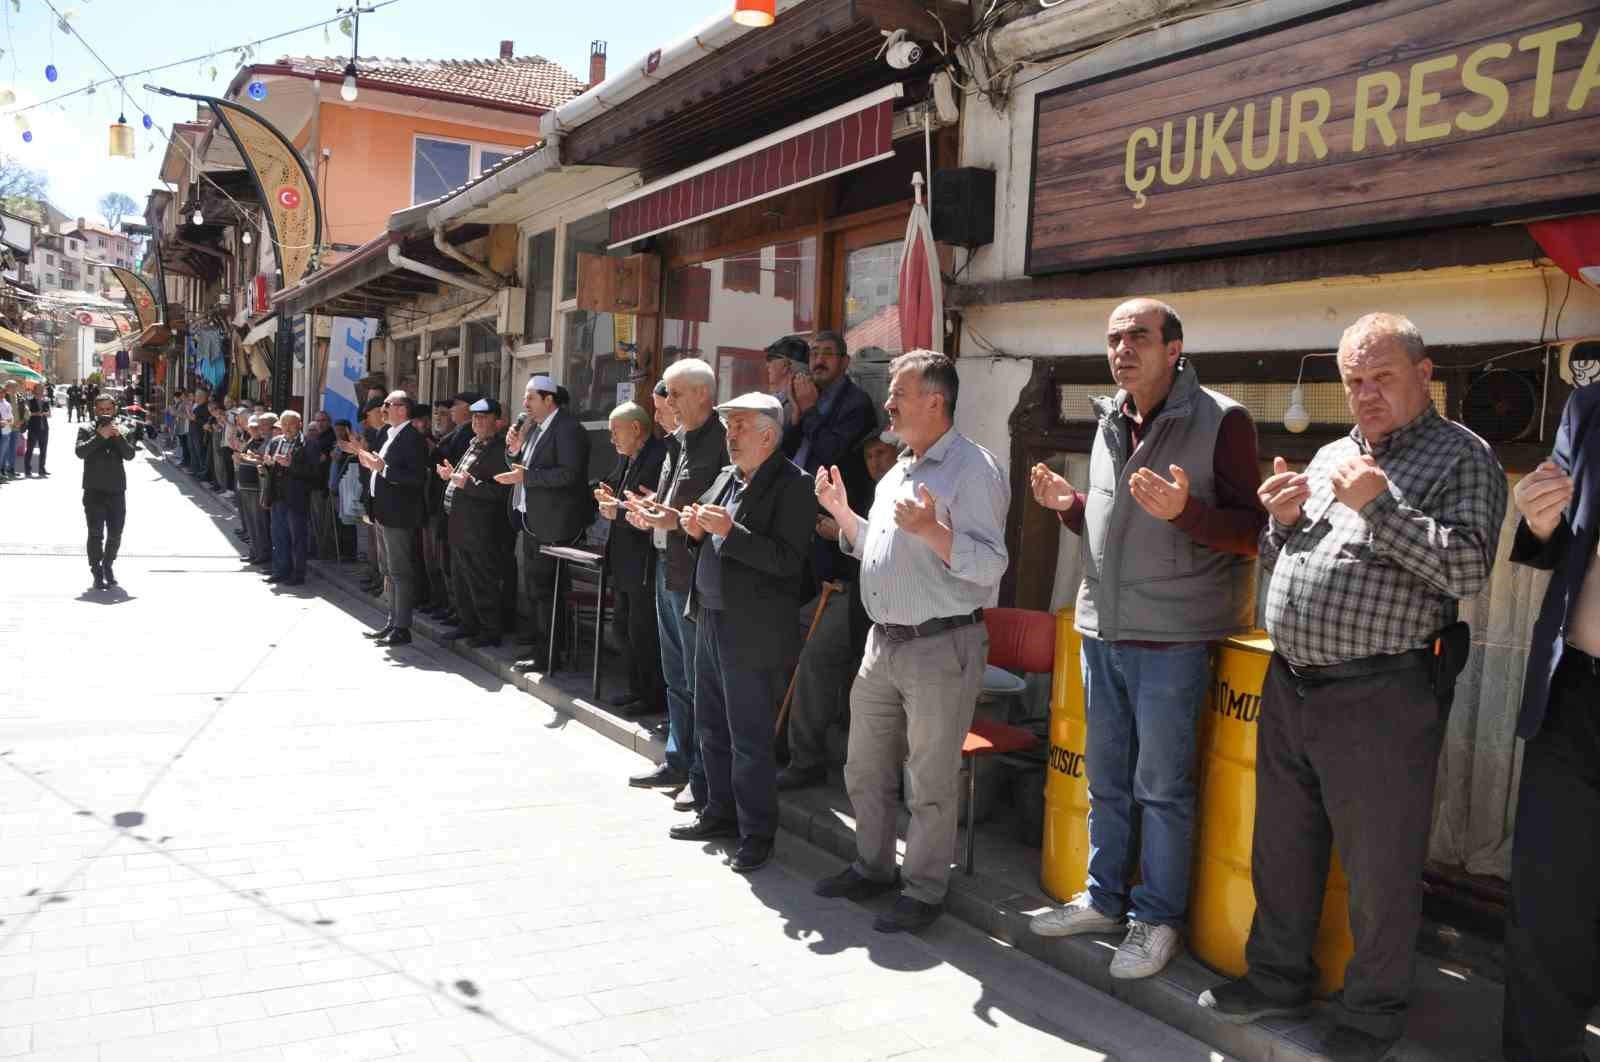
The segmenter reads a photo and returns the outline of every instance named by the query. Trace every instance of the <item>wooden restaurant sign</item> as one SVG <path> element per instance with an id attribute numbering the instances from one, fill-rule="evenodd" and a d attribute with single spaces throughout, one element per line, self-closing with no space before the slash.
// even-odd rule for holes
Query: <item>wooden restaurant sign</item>
<path id="1" fill-rule="evenodd" d="M 1600 5 L 1588 0 L 1378 0 L 1039 96 L 1026 272 L 1040 274 L 1316 241 L 1478 220 L 1506 220 L 1600 205 Z"/>

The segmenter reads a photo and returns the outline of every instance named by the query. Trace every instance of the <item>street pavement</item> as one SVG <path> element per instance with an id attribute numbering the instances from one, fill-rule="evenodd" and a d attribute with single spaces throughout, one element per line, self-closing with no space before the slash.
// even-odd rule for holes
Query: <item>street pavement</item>
<path id="1" fill-rule="evenodd" d="M 947 917 L 922 939 L 875 934 L 870 908 L 813 897 L 810 883 L 838 865 L 793 839 L 779 837 L 779 863 L 745 879 L 720 864 L 721 848 L 669 841 L 670 801 L 623 784 L 641 759 L 501 681 L 427 645 L 382 651 L 362 640 L 372 608 L 318 588 L 275 590 L 240 565 L 228 513 L 208 491 L 143 449 L 129 467 L 129 513 L 116 591 L 90 590 L 72 426 L 56 412 L 50 478 L 0 483 L 0 644 L 6 664 L 0 695 L 0 1056 L 54 1062 L 204 1059 L 273 1062 L 409 1059 L 442 1062 L 584 1058 L 669 1062 L 729 1058 L 816 1060 L 1115 1059 L 1160 1062 L 1217 1058 L 1201 1044 Z"/>

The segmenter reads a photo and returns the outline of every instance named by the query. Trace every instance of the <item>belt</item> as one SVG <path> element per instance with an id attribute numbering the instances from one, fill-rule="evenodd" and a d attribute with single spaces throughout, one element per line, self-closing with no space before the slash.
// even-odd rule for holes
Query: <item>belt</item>
<path id="1" fill-rule="evenodd" d="M 892 642 L 905 642 L 982 622 L 983 610 L 979 608 L 968 614 L 958 616 L 934 618 L 912 626 L 879 623 L 874 625 Z"/>
<path id="2" fill-rule="evenodd" d="M 1303 681 L 1318 684 L 1401 671 L 1420 666 L 1429 666 L 1434 654 L 1428 649 L 1418 649 L 1396 654 L 1378 654 L 1330 665 L 1316 666 L 1294 665 L 1285 658 L 1284 663 L 1297 678 Z"/>
<path id="3" fill-rule="evenodd" d="M 1566 643 L 1563 647 L 1561 666 L 1574 668 L 1578 673 L 1593 677 L 1600 678 L 1600 658 L 1592 656 L 1578 649 L 1570 643 Z"/>

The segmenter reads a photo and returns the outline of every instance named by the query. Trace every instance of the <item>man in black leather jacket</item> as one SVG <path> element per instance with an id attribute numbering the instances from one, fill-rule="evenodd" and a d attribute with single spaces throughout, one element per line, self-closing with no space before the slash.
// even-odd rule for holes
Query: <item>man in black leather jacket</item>
<path id="1" fill-rule="evenodd" d="M 83 502 L 87 525 L 87 552 L 96 590 L 118 585 L 112 567 L 118 553 L 126 515 L 126 477 L 124 464 L 135 456 L 134 448 L 115 424 L 116 400 L 107 394 L 95 398 L 93 424 L 79 429 L 75 451 L 83 463 Z"/>

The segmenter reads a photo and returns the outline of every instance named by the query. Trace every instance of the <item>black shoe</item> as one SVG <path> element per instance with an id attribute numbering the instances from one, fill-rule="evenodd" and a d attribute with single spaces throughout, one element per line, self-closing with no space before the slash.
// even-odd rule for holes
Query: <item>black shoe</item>
<path id="1" fill-rule="evenodd" d="M 478 637 L 479 632 L 476 630 L 470 630 L 457 627 L 443 633 L 440 640 L 448 642 Z"/>
<path id="2" fill-rule="evenodd" d="M 841 872 L 818 882 L 812 890 L 816 895 L 831 898 L 843 898 L 860 901 L 899 889 L 902 882 L 898 868 L 891 880 L 884 882 L 875 881 L 862 876 L 850 866 Z"/>
<path id="3" fill-rule="evenodd" d="M 263 581 L 269 584 L 276 584 L 284 582 L 287 578 L 274 575 L 268 575 Z"/>
<path id="4" fill-rule="evenodd" d="M 102 564 L 102 572 L 105 583 L 109 586 L 117 586 L 118 582 L 114 574 L 111 562 L 107 561 Z"/>
<path id="5" fill-rule="evenodd" d="M 686 786 L 674 796 L 673 807 L 675 811 L 698 814 L 705 808 L 705 801 L 694 796 L 691 788 Z"/>
<path id="6" fill-rule="evenodd" d="M 749 837 L 742 840 L 736 851 L 724 861 L 736 873 L 750 873 L 763 867 L 772 859 L 775 847 L 774 838 L 765 838 Z"/>
<path id="7" fill-rule="evenodd" d="M 248 542 L 248 534 L 242 529 L 235 529 L 233 532 L 236 536 Z"/>
<path id="8" fill-rule="evenodd" d="M 808 768 L 797 767 L 791 764 L 778 772 L 776 779 L 777 788 L 781 791 L 802 789 L 819 785 L 827 781 L 827 771 L 824 767 Z"/>
<path id="9" fill-rule="evenodd" d="M 737 838 L 739 834 L 737 823 L 730 820 L 709 818 L 702 812 L 692 822 L 671 827 L 668 835 L 673 839 L 692 841 L 700 841 L 724 838 Z"/>
<path id="10" fill-rule="evenodd" d="M 362 636 L 375 641 L 383 639 L 392 633 L 396 629 L 391 625 L 386 625 L 385 627 L 375 631 L 362 632 Z"/>
<path id="11" fill-rule="evenodd" d="M 1379 1038 L 1363 1030 L 1348 1025 L 1336 1025 L 1322 1042 L 1318 1050 L 1320 1055 L 1332 1062 L 1383 1062 L 1399 1038 L 1390 1039 Z"/>
<path id="12" fill-rule="evenodd" d="M 412 636 L 410 630 L 405 628 L 396 628 L 383 638 L 376 641 L 376 645 L 384 647 L 396 647 L 412 644 Z"/>
<path id="13" fill-rule="evenodd" d="M 1247 1024 L 1269 1017 L 1300 1017 L 1310 1012 L 1310 1002 L 1286 1003 L 1272 998 L 1250 984 L 1245 977 L 1222 983 L 1202 993 L 1196 1001 L 1200 1007 L 1211 1010 L 1220 1018 L 1232 1024 Z"/>
<path id="14" fill-rule="evenodd" d="M 631 776 L 629 782 L 630 787 L 653 789 L 675 789 L 683 787 L 687 779 L 664 763 L 650 771 Z"/>
<path id="15" fill-rule="evenodd" d="M 107 585 L 100 571 L 98 570 L 93 570 L 93 589 L 99 591 L 107 589 Z"/>
<path id="16" fill-rule="evenodd" d="M 468 639 L 467 643 L 470 648 L 482 648 L 499 647 L 502 643 L 501 635 L 484 632 L 476 635 Z"/>
<path id="17" fill-rule="evenodd" d="M 901 894 L 895 901 L 890 910 L 878 916 L 873 923 L 874 930 L 884 933 L 920 933 L 933 924 L 942 915 L 942 905 L 925 903 Z"/>

